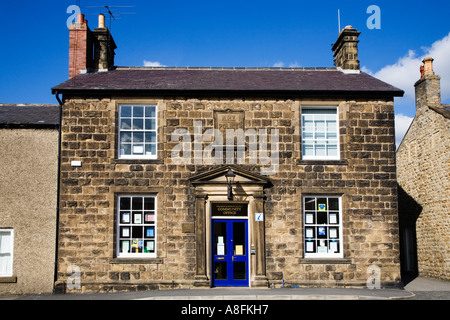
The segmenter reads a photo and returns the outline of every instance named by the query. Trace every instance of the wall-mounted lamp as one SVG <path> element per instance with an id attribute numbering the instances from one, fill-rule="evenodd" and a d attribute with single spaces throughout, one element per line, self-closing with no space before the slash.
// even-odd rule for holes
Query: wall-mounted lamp
<path id="1" fill-rule="evenodd" d="M 227 195 L 228 193 L 228 200 L 231 201 L 233 200 L 232 185 L 236 176 L 230 168 L 225 176 L 227 180 L 228 190 Z"/>

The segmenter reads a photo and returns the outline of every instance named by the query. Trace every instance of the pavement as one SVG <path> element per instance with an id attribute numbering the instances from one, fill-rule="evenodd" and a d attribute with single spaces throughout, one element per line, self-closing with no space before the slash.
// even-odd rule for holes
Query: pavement
<path id="1" fill-rule="evenodd" d="M 96 294 L 65 294 L 43 295 L 12 296 L 0 297 L 0 300 L 125 300 L 170 301 L 215 301 L 219 300 L 228 301 L 237 300 L 244 301 L 257 300 L 261 301 L 290 300 L 298 301 L 301 300 L 450 300 L 450 282 L 436 279 L 419 277 L 410 282 L 402 289 L 366 289 L 344 288 L 289 288 L 267 289 L 237 288 L 185 289 L 187 290 L 161 290 L 137 292 L 100 293 Z"/>

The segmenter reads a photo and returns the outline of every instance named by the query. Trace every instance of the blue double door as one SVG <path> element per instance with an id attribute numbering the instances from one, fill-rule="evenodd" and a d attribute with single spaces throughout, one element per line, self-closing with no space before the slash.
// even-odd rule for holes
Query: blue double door
<path id="1" fill-rule="evenodd" d="M 249 286 L 249 270 L 248 233 L 248 220 L 236 220 L 212 219 L 212 230 L 213 258 L 212 269 L 213 286 L 219 287 L 234 286 Z"/>

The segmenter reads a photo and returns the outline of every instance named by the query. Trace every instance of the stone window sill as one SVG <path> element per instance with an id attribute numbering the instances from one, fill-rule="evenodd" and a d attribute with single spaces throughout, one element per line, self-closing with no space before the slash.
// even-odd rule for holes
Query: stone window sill
<path id="1" fill-rule="evenodd" d="M 159 258 L 115 258 L 110 260 L 111 264 L 161 264 L 163 263 L 163 259 Z"/>
<path id="2" fill-rule="evenodd" d="M 346 160 L 303 160 L 299 159 L 301 160 L 297 160 L 297 165 L 348 165 L 348 161 Z"/>
<path id="3" fill-rule="evenodd" d="M 311 258 L 303 258 L 298 262 L 301 264 L 351 264 L 351 259 L 329 259 L 319 258 L 315 259 Z"/>
<path id="4" fill-rule="evenodd" d="M 17 276 L 10 276 L 6 277 L 0 276 L 0 283 L 17 283 Z"/>
<path id="5" fill-rule="evenodd" d="M 118 164 L 164 164 L 164 161 L 161 159 L 115 159 L 114 158 L 113 163 Z"/>

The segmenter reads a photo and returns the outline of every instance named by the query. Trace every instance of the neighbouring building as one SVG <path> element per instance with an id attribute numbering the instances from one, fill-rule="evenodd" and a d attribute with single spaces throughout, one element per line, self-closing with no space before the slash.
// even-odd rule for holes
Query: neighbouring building
<path id="1" fill-rule="evenodd" d="M 441 96 L 440 77 L 433 71 L 433 58 L 425 58 L 421 70 L 421 78 L 415 83 L 416 97 L 416 114 L 404 138 L 397 151 L 397 160 L 399 192 L 399 206 L 402 243 L 402 264 L 403 270 L 410 278 L 419 275 L 450 280 L 450 105 L 441 104 Z"/>
<path id="2" fill-rule="evenodd" d="M 0 295 L 52 293 L 55 279 L 55 253 L 57 220 L 56 216 L 57 202 L 59 105 L 22 105 L 0 104 L 0 201 L 1 205 L 0 214 Z"/>
<path id="3" fill-rule="evenodd" d="M 283 286 L 366 286 L 368 282 L 383 286 L 401 286 L 394 129 L 394 97 L 404 95 L 402 91 L 360 71 L 358 57 L 358 31 L 350 26 L 343 29 L 334 47 L 336 68 L 139 68 L 114 66 L 114 41 L 100 16 L 99 28 L 91 31 L 82 15 L 70 29 L 70 54 L 71 64 L 70 79 L 52 89 L 62 106 L 57 280 L 56 286 L 59 291 L 82 292 L 223 286 L 278 287 Z"/>

